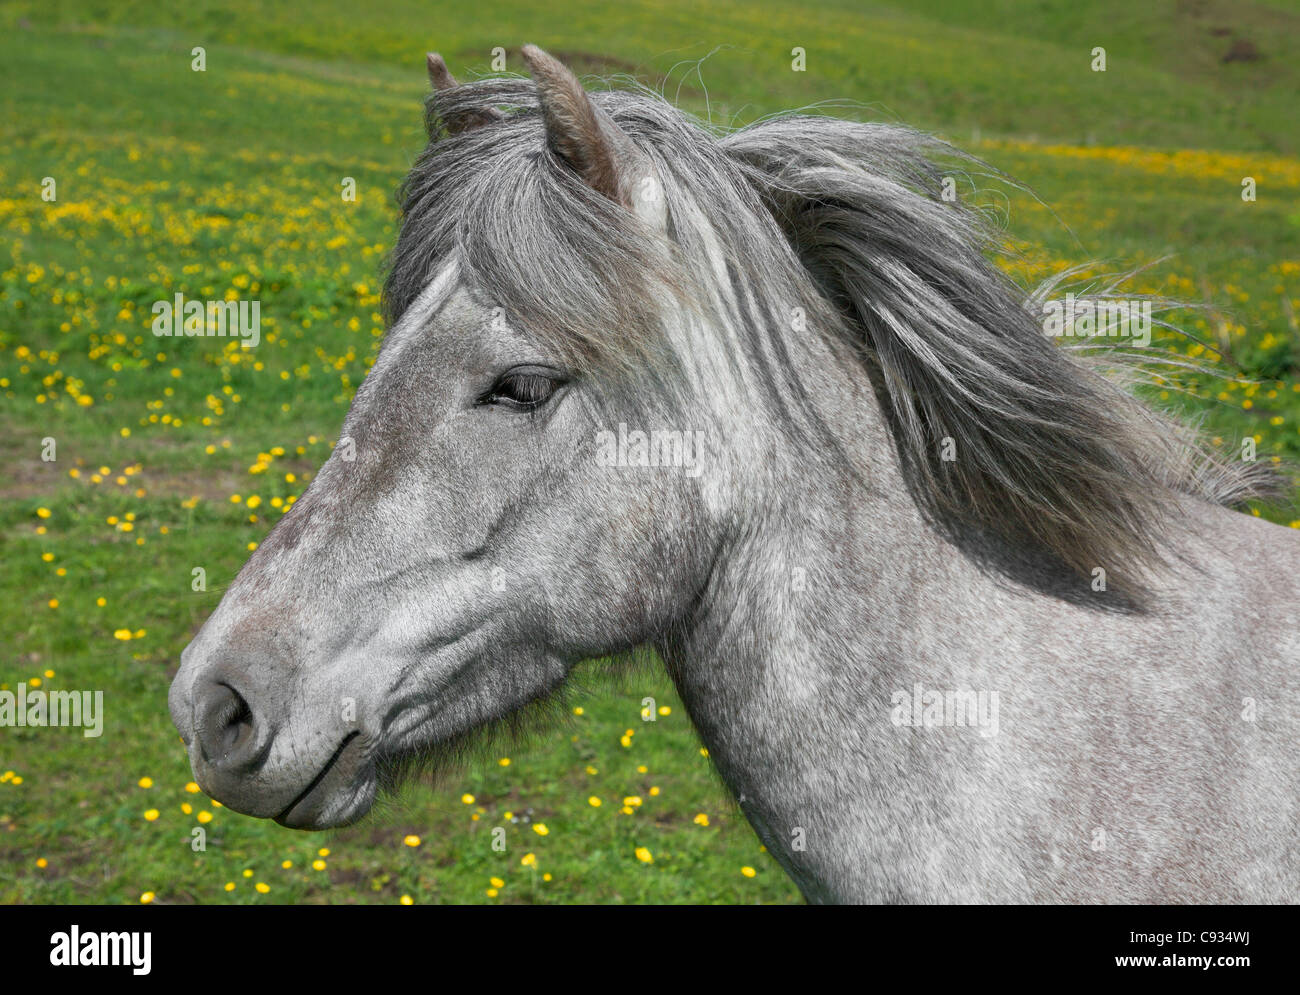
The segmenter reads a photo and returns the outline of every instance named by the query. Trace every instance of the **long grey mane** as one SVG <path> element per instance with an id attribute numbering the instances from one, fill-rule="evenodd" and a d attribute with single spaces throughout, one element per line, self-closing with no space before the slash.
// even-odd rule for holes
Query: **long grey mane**
<path id="1" fill-rule="evenodd" d="M 721 136 L 649 91 L 609 91 L 590 95 L 643 153 L 663 182 L 670 222 L 671 249 L 627 210 L 590 189 L 546 148 L 534 83 L 511 77 L 480 80 L 435 93 L 427 105 L 430 140 L 399 193 L 404 218 L 384 292 L 388 320 L 398 319 L 446 260 L 456 258 L 469 285 L 593 378 L 642 373 L 672 390 L 660 316 L 666 294 L 740 333 L 745 357 L 794 431 L 804 431 L 811 386 L 799 382 L 787 357 L 793 307 L 806 312 L 806 335 L 822 335 L 845 360 L 858 364 L 880 399 L 913 499 L 931 519 L 953 532 L 976 527 L 1037 550 L 1085 575 L 1099 565 L 1132 583 L 1160 560 L 1178 494 L 1235 505 L 1265 493 L 1264 474 L 1249 464 L 1219 461 L 1184 427 L 1143 406 L 1084 357 L 1055 344 L 1041 328 L 1042 299 L 1016 286 L 987 258 L 996 234 L 981 211 L 943 199 L 944 160 L 962 162 L 962 153 L 910 128 L 795 114 L 778 116 Z M 485 127 L 448 135 L 443 124 L 496 106 L 508 113 Z M 718 255 L 727 260 L 729 280 L 721 288 L 700 277 Z M 947 439 L 957 459 L 940 458 Z"/>

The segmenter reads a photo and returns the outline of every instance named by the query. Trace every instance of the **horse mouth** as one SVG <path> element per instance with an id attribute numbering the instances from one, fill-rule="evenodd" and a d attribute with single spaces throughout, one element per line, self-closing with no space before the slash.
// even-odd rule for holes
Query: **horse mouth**
<path id="1" fill-rule="evenodd" d="M 369 779 L 359 784 L 365 750 L 358 731 L 353 731 L 346 736 L 323 767 L 304 788 L 273 820 L 282 826 L 295 829 L 322 829 L 345 825 L 361 817 L 368 809 L 373 796 L 373 784 Z"/>

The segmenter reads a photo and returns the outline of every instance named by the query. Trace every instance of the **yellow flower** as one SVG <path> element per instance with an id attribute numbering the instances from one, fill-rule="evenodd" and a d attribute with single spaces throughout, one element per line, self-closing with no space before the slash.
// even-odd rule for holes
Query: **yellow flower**
<path id="1" fill-rule="evenodd" d="M 469 793 L 462 794 L 461 801 L 467 805 L 475 803 L 475 796 Z"/>
<path id="2" fill-rule="evenodd" d="M 204 810 L 198 813 L 196 817 L 200 823 L 205 824 L 211 821 L 213 817 L 211 812 Z"/>
<path id="3" fill-rule="evenodd" d="M 520 862 L 522 866 L 535 867 L 537 864 L 537 860 L 536 855 L 530 852 L 523 857 Z"/>
<path id="4" fill-rule="evenodd" d="M 490 898 L 494 898 L 498 896 L 498 890 L 495 888 L 488 888 L 485 893 Z"/>
<path id="5" fill-rule="evenodd" d="M 496 877 L 491 877 L 490 882 L 491 886 L 495 888 L 500 888 L 504 887 L 505 882 L 501 879 Z"/>
<path id="6" fill-rule="evenodd" d="M 332 851 L 327 847 L 323 847 L 318 850 L 318 856 L 323 857 L 328 857 Z"/>
<path id="7" fill-rule="evenodd" d="M 196 782 L 191 781 L 186 784 L 184 790 L 188 793 L 194 794 L 199 792 L 201 790 L 199 786 Z"/>
<path id="8" fill-rule="evenodd" d="M 140 897 L 140 902 L 143 904 L 149 904 L 153 902 L 156 896 L 154 892 L 146 891 Z"/>
<path id="9" fill-rule="evenodd" d="M 327 865 L 325 861 L 321 859 L 315 859 L 312 864 L 313 869 L 317 871 L 324 871 Z"/>
<path id="10" fill-rule="evenodd" d="M 406 846 L 414 848 L 421 845 L 421 839 L 418 835 L 410 834 L 405 837 L 403 841 Z"/>
<path id="11" fill-rule="evenodd" d="M 115 630 L 113 634 L 116 639 L 123 641 L 129 641 L 132 637 L 132 632 L 128 629 L 123 628 Z"/>
<path id="12" fill-rule="evenodd" d="M 268 893 L 270 891 L 270 887 L 266 884 L 259 881 L 255 886 L 255 888 L 259 893 L 264 894 Z"/>
<path id="13" fill-rule="evenodd" d="M 235 890 L 236 886 L 235 882 L 231 881 L 224 884 L 224 890 L 228 892 Z"/>
<path id="14" fill-rule="evenodd" d="M 503 757 L 498 760 L 499 766 L 506 767 L 511 764 L 511 759 L 507 757 Z"/>
<path id="15" fill-rule="evenodd" d="M 743 866 L 741 869 L 741 874 L 749 878 L 753 878 L 756 874 L 756 870 L 750 866 Z"/>
<path id="16" fill-rule="evenodd" d="M 414 905 L 413 900 L 411 896 L 407 894 L 403 894 L 399 900 L 400 904 L 405 906 Z"/>
<path id="17" fill-rule="evenodd" d="M 644 863 L 653 863 L 653 856 L 650 850 L 645 847 L 637 847 L 635 851 L 635 855 L 638 860 Z"/>
<path id="18" fill-rule="evenodd" d="M 599 808 L 602 804 L 602 800 L 597 796 L 592 795 L 588 799 L 588 803 L 593 807 Z"/>
<path id="19" fill-rule="evenodd" d="M 43 869 L 48 866 L 48 860 L 43 857 L 37 859 L 36 864 L 37 867 Z"/>
<path id="20" fill-rule="evenodd" d="M 146 776 L 139 779 L 138 784 L 139 788 L 148 789 L 153 786 L 152 778 Z"/>
<path id="21" fill-rule="evenodd" d="M 51 513 L 49 509 L 43 507 L 37 508 L 37 514 L 39 518 L 45 519 L 50 517 Z"/>
<path id="22" fill-rule="evenodd" d="M 537 823 L 532 826 L 533 831 L 540 836 L 545 836 L 549 834 L 549 829 L 544 823 Z"/>
<path id="23" fill-rule="evenodd" d="M 693 821 L 695 824 L 706 828 L 709 824 L 709 816 L 702 812 L 695 815 Z"/>
<path id="24" fill-rule="evenodd" d="M 160 815 L 159 809 L 150 809 L 144 812 L 144 818 L 148 821 L 152 822 L 158 819 Z"/>
<path id="25" fill-rule="evenodd" d="M 290 860 L 287 859 L 283 861 L 281 865 L 283 869 L 291 869 L 294 863 Z"/>

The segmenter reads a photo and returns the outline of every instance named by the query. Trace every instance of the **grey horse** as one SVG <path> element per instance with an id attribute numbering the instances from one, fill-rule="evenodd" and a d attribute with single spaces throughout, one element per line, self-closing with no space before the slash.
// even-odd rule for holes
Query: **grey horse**
<path id="1" fill-rule="evenodd" d="M 969 160 L 936 140 L 901 127 L 790 113 L 721 136 L 641 89 L 588 93 L 565 66 L 533 46 L 523 50 L 531 75 L 458 83 L 431 54 L 430 140 L 401 190 L 402 223 L 384 291 L 390 329 L 331 455 L 303 495 L 249 559 L 183 657 L 168 700 L 200 786 L 232 809 L 304 830 L 350 824 L 411 764 L 445 761 L 466 738 L 557 692 L 576 662 L 652 648 L 663 661 L 722 777 L 766 846 L 811 902 L 1275 902 L 1300 900 L 1300 637 L 1300 534 L 1232 509 L 1271 487 L 1261 462 L 1213 456 L 1192 431 L 1133 399 L 1114 350 L 1069 349 L 1044 331 L 1049 288 L 1027 294 L 991 265 L 985 215 L 946 193 Z"/>

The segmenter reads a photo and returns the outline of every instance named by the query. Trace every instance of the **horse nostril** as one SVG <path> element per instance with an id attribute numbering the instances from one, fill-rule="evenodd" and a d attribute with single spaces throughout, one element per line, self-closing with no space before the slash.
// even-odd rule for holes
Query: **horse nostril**
<path id="1" fill-rule="evenodd" d="M 213 766 L 228 767 L 246 759 L 256 743 L 254 716 L 246 701 L 235 689 L 224 683 L 216 683 L 208 686 L 198 704 L 196 732 L 203 755 Z"/>

